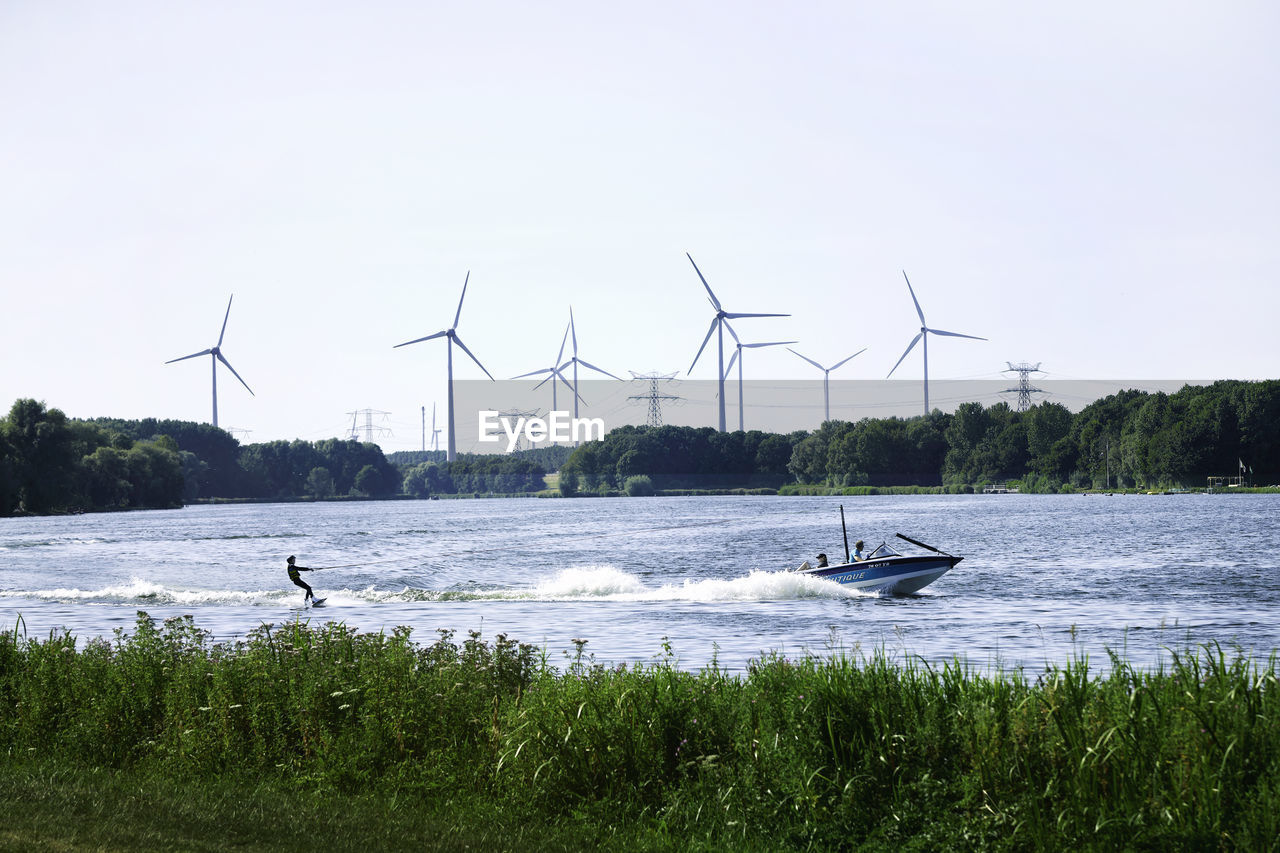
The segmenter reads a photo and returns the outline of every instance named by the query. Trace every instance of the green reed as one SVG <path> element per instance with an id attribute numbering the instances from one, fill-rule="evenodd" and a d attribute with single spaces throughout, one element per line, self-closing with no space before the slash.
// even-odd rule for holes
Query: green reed
<path id="1" fill-rule="evenodd" d="M 116 771 L 207 791 L 238 778 L 375 802 L 379 833 L 408 802 L 417 822 L 430 812 L 473 833 L 477 825 L 510 840 L 536 825 L 576 827 L 567 846 L 738 849 L 894 847 L 985 849 L 1133 848 L 1276 849 L 1280 835 L 1280 697 L 1277 658 L 1260 663 L 1213 645 L 1176 653 L 1156 671 L 1138 670 L 1114 653 L 1104 674 L 1091 674 L 1087 657 L 1029 676 L 1020 671 L 981 674 L 962 663 L 893 662 L 885 653 L 799 658 L 765 654 L 736 676 L 713 664 L 697 672 L 682 671 L 669 646 L 650 663 L 609 668 L 594 663 L 582 642 L 560 670 L 535 649 L 500 635 L 490 644 L 474 633 L 459 644 L 448 631 L 426 646 L 411 641 L 409 629 L 362 635 L 339 624 L 262 626 L 237 643 L 214 643 L 188 616 L 158 624 L 141 613 L 132 632 L 78 646 L 70 635 L 28 640 L 17 629 L 0 637 L 0 755 L 13 769 L 47 765 Z"/>

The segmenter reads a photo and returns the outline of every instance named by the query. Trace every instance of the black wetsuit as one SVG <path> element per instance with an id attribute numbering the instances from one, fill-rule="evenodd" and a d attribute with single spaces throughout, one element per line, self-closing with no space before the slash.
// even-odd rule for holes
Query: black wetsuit
<path id="1" fill-rule="evenodd" d="M 287 564 L 288 576 L 292 582 L 306 591 L 303 602 L 314 599 L 314 594 L 312 588 L 300 578 L 299 571 L 311 571 L 311 569 L 293 564 Z"/>

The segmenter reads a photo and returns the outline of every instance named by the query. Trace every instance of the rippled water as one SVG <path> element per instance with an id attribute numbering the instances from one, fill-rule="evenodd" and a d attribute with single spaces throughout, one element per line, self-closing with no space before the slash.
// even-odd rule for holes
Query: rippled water
<path id="1" fill-rule="evenodd" d="M 411 625 L 419 642 L 433 641 L 436 629 L 498 633 L 546 647 L 555 660 L 578 636 L 601 662 L 648 660 L 660 655 L 665 636 L 684 667 L 697 668 L 713 658 L 735 671 L 765 651 L 791 655 L 871 648 L 938 661 L 960 657 L 979 668 L 1022 665 L 1034 669 L 1084 653 L 1103 664 L 1107 647 L 1144 666 L 1154 666 L 1171 649 L 1213 641 L 1263 657 L 1280 647 L 1280 495 L 1062 496 L 1001 495 L 814 498 L 742 497 L 548 500 L 467 500 L 189 507 L 181 510 L 0 521 L 0 628 L 40 635 L 63 628 L 84 639 L 131 627 L 139 609 L 159 618 L 188 613 L 220 639 L 236 639 L 263 622 L 335 620 L 367 632 Z M 843 502 L 852 539 L 878 544 L 900 532 L 966 558 L 957 568 L 912 598 L 875 597 L 783 571 L 820 552 L 842 553 L 839 507 Z M 303 575 L 329 603 L 321 610 L 302 609 L 302 591 L 288 582 L 283 566 L 290 553 L 309 566 L 345 566 Z"/>

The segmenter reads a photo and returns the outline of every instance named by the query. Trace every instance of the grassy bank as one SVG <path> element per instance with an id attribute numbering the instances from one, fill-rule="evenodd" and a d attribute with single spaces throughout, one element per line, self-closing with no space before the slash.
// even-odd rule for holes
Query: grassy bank
<path id="1" fill-rule="evenodd" d="M 685 673 L 667 652 L 645 666 L 603 668 L 581 653 L 555 667 L 534 649 L 502 637 L 416 644 L 404 628 L 387 635 L 357 634 L 339 625 L 262 627 L 235 644 L 215 644 L 188 618 L 157 625 L 142 613 L 132 633 L 79 645 L 68 635 L 30 641 L 15 630 L 0 640 L 0 848 L 274 848 L 321 844 L 336 849 L 1004 849 L 1276 849 L 1280 822 L 1280 663 L 1243 661 L 1214 647 L 1177 655 L 1162 672 L 1142 672 L 1115 658 L 1104 676 L 1080 661 L 1035 675 L 983 674 L 960 665 L 894 664 L 880 654 L 796 660 L 765 656 L 738 677 L 713 668 Z"/>

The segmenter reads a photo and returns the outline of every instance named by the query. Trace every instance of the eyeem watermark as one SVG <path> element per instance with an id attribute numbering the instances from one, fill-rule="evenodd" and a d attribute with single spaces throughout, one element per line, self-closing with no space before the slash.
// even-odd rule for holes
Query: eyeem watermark
<path id="1" fill-rule="evenodd" d="M 532 444 L 547 441 L 554 443 L 602 440 L 606 431 L 603 418 L 573 418 L 568 411 L 551 410 L 547 419 L 519 417 L 514 420 L 508 416 L 503 416 L 496 410 L 480 410 L 479 415 L 478 441 L 484 443 L 500 442 L 505 434 L 507 441 L 506 453 L 513 452 L 522 436 Z"/>

